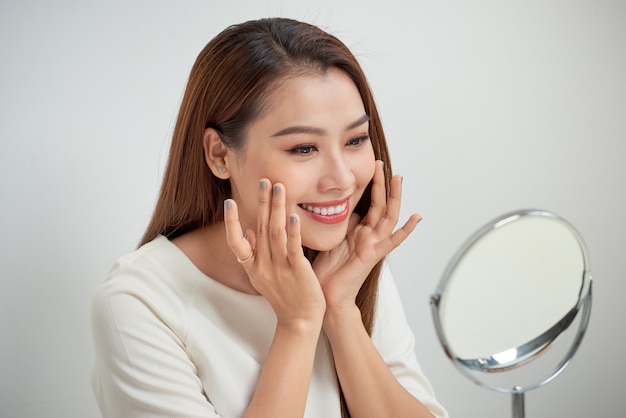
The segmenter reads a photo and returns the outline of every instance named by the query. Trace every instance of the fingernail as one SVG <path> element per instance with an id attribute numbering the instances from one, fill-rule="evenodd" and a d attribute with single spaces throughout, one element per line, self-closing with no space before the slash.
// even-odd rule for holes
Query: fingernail
<path id="1" fill-rule="evenodd" d="M 401 177 L 401 184 L 403 184 L 404 177 Z"/>
<path id="2" fill-rule="evenodd" d="M 264 181 L 260 181 L 260 188 L 261 190 L 265 190 L 267 186 L 267 183 Z"/>
<path id="3" fill-rule="evenodd" d="M 243 236 L 245 240 L 246 239 L 247 241 L 248 236 L 247 232 L 244 232 Z"/>
<path id="4" fill-rule="evenodd" d="M 275 194 L 279 194 L 280 192 L 280 187 L 276 185 L 273 188 L 274 195 Z"/>
<path id="5" fill-rule="evenodd" d="M 384 169 L 384 161 L 381 161 L 381 169 Z"/>
<path id="6" fill-rule="evenodd" d="M 296 216 L 292 215 L 290 217 L 290 222 L 291 224 L 295 224 L 297 220 Z"/>
<path id="7" fill-rule="evenodd" d="M 231 201 L 230 200 L 226 200 L 225 199 L 224 204 L 226 210 L 230 210 L 232 205 Z"/>

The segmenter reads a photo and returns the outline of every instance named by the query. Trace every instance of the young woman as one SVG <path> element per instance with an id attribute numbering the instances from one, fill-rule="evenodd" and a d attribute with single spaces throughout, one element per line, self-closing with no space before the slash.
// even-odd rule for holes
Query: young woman
<path id="1" fill-rule="evenodd" d="M 414 214 L 398 229 L 402 178 L 393 176 L 382 126 L 366 78 L 351 52 L 338 39 L 311 25 L 287 19 L 263 19 L 229 27 L 208 43 L 194 64 L 178 116 L 163 184 L 152 220 L 137 251 L 119 260 L 94 296 L 92 316 L 96 359 L 93 377 L 94 391 L 104 417 L 416 417 L 445 416 L 415 358 L 413 335 L 408 327 L 392 277 L 383 265 L 384 257 L 408 236 L 421 218 Z"/>

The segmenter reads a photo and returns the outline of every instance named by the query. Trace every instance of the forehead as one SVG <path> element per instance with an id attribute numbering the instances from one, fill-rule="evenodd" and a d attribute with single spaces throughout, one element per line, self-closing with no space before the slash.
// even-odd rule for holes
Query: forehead
<path id="1" fill-rule="evenodd" d="M 283 79 L 272 88 L 266 99 L 265 111 L 253 125 L 276 124 L 276 123 L 287 124 L 292 123 L 323 127 L 327 125 L 339 124 L 344 125 L 360 118 L 365 114 L 365 110 L 362 98 L 354 82 L 345 72 L 333 68 L 324 73 L 313 72 Z"/>

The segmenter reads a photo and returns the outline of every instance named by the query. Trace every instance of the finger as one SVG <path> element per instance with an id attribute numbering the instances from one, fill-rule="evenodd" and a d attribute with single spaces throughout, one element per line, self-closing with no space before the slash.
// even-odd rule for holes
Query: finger
<path id="1" fill-rule="evenodd" d="M 391 233 L 395 227 L 399 219 L 402 196 L 402 177 L 397 175 L 391 179 L 390 186 L 391 186 L 390 195 L 386 203 L 385 212 L 377 224 L 375 224 L 375 228 L 378 233 L 386 235 Z"/>
<path id="2" fill-rule="evenodd" d="M 292 214 L 289 218 L 289 223 L 287 226 L 287 255 L 289 260 L 292 265 L 296 264 L 303 256 L 303 252 L 301 240 L 300 219 L 296 214 Z"/>
<path id="3" fill-rule="evenodd" d="M 367 214 L 364 219 L 364 222 L 372 227 L 376 225 L 385 212 L 386 202 L 386 197 L 385 180 L 382 161 L 377 160 L 371 188 L 371 200 L 370 207 Z"/>
<path id="4" fill-rule="evenodd" d="M 271 211 L 269 219 L 269 243 L 272 253 L 273 259 L 286 255 L 287 234 L 286 229 L 285 189 L 283 185 L 279 183 L 275 183 L 272 188 L 271 207 Z"/>
<path id="5" fill-rule="evenodd" d="M 259 182 L 258 199 L 257 228 L 255 238 L 255 246 L 258 256 L 264 256 L 269 253 L 269 222 L 271 210 L 270 208 L 271 200 L 270 189 L 271 191 L 271 182 L 267 179 L 261 179 Z"/>
<path id="6" fill-rule="evenodd" d="M 412 214 L 404 225 L 393 233 L 389 238 L 390 239 L 384 241 L 385 243 L 383 248 L 384 256 L 390 252 L 401 244 L 410 234 L 415 228 L 422 218 L 419 214 Z"/>
<path id="7" fill-rule="evenodd" d="M 244 259 L 250 255 L 252 251 L 252 248 L 250 244 L 244 237 L 238 215 L 238 210 L 236 202 L 231 199 L 226 199 L 224 202 L 224 217 L 227 242 L 231 250 L 236 257 L 240 259 Z"/>

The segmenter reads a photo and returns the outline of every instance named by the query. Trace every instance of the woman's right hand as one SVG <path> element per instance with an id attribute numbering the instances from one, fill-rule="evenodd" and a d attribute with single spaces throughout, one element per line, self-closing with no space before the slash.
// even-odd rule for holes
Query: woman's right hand
<path id="1" fill-rule="evenodd" d="M 268 179 L 262 179 L 259 186 L 257 224 L 256 231 L 249 229 L 245 239 L 243 234 L 236 202 L 231 199 L 225 200 L 225 223 L 228 245 L 242 265 L 255 289 L 268 300 L 278 319 L 273 339 L 259 377 L 254 394 L 243 417 L 257 417 L 261 416 L 284 417 L 303 416 L 307 399 L 316 351 L 326 306 L 323 292 L 310 263 L 302 251 L 299 219 L 293 214 L 287 222 L 285 203 L 285 187 L 279 184 L 272 185 Z"/>
<path id="2" fill-rule="evenodd" d="M 227 199 L 224 203 L 224 216 L 228 245 L 240 262 L 248 275 L 252 286 L 267 299 L 277 316 L 278 326 L 320 326 L 325 312 L 325 299 L 319 282 L 309 261 L 304 255 L 301 243 L 300 221 L 297 215 L 291 215 L 287 221 L 285 205 L 285 187 L 279 183 L 272 185 L 268 179 L 263 179 L 259 182 L 257 227 L 256 231 L 249 229 L 244 236 L 239 220 L 237 204 L 233 199 Z"/>

